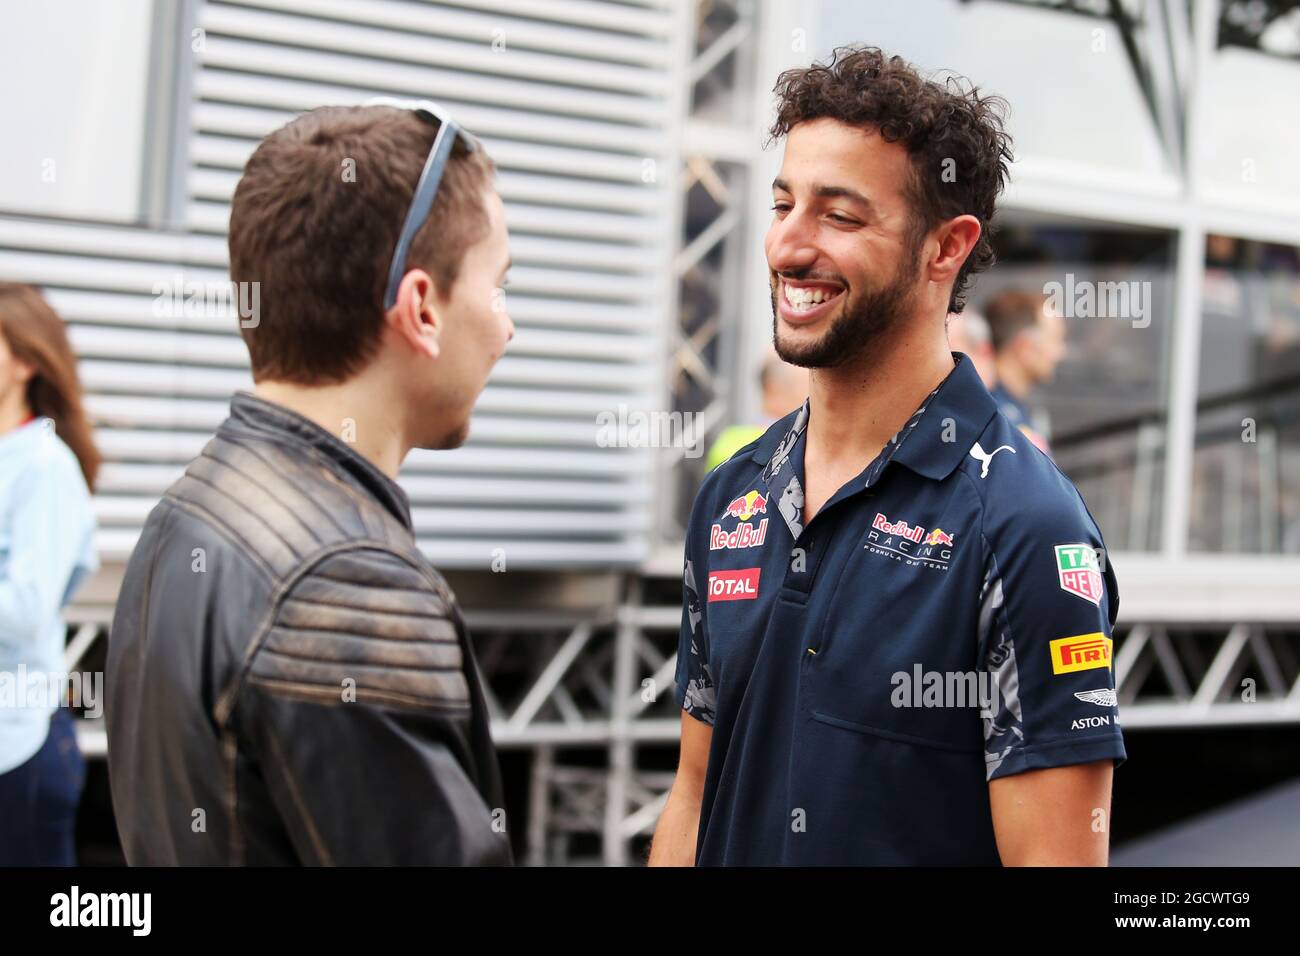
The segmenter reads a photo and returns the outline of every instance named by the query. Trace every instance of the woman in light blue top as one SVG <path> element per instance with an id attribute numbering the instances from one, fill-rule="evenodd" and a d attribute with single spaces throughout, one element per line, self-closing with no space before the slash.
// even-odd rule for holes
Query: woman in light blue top
<path id="1" fill-rule="evenodd" d="M 66 629 L 61 612 L 85 577 L 98 567 L 93 542 L 95 524 L 90 495 L 99 459 L 82 405 L 75 360 L 62 321 L 36 291 L 28 286 L 0 282 L 0 865 L 73 865 L 76 813 L 85 774 L 67 702 L 68 679 L 64 659 Z"/>

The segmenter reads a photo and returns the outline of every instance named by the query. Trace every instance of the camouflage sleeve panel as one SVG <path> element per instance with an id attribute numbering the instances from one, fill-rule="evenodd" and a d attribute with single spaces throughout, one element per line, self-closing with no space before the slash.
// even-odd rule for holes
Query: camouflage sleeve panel
<path id="1" fill-rule="evenodd" d="M 701 599 L 695 578 L 693 562 L 687 557 L 684 572 L 683 613 L 679 642 L 676 676 L 676 690 L 677 700 L 682 709 L 696 719 L 708 725 L 713 725 L 716 711 L 716 691 L 707 661 L 707 647 Z"/>

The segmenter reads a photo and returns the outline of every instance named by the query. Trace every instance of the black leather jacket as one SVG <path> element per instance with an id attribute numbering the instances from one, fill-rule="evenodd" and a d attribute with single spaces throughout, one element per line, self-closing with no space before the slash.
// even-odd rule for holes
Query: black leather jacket
<path id="1" fill-rule="evenodd" d="M 242 392 L 233 397 L 230 417 L 150 514 L 122 581 L 109 642 L 106 696 L 110 781 L 118 829 L 129 864 L 508 864 L 511 859 L 499 773 L 473 653 L 453 594 L 415 544 L 405 492 L 348 445 L 290 410 Z"/>

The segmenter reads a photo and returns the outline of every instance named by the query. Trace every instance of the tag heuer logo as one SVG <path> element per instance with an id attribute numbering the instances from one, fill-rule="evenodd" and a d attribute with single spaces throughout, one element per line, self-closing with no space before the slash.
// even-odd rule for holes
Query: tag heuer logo
<path id="1" fill-rule="evenodd" d="M 1055 545 L 1055 556 L 1060 588 L 1099 606 L 1102 595 L 1102 577 L 1096 551 L 1090 545 L 1084 544 Z"/>

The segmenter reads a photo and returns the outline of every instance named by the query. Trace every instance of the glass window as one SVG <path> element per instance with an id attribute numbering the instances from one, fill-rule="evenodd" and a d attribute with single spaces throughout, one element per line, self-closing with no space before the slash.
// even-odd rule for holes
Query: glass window
<path id="1" fill-rule="evenodd" d="M 1291 4 L 1262 3 L 1257 0 L 1230 0 L 1222 5 L 1217 51 L 1209 63 L 1205 94 L 1202 149 L 1203 183 L 1216 199 L 1266 202 L 1277 195 L 1300 202 L 1300 183 L 1295 175 L 1295 157 L 1300 151 L 1300 124 L 1297 120 L 1297 92 L 1300 88 L 1300 11 Z"/>
<path id="2" fill-rule="evenodd" d="M 1300 553 L 1300 249 L 1218 235 L 1207 236 L 1198 391 L 1196 445 L 1192 483 L 1189 549 L 1204 551 Z"/>
<path id="3" fill-rule="evenodd" d="M 1137 16 L 1139 5 L 1120 5 L 1132 41 L 1128 46 L 1107 4 L 1083 4 L 1079 11 L 1067 12 L 1036 3 L 972 3 L 956 0 L 862 3 L 857 0 L 823 0 L 819 42 L 869 42 L 929 70 L 953 70 L 973 80 L 982 90 L 1004 96 L 1011 105 L 1008 127 L 1015 140 L 1017 161 L 1031 161 L 1058 174 L 1080 166 L 1120 173 L 1163 174 L 1171 169 L 1143 88 L 1150 43 L 1156 39 Z"/>
<path id="4" fill-rule="evenodd" d="M 153 0 L 45 0 L 39 3 L 6 4 L 4 29 L 0 33 L 0 125 L 4 130 L 4 145 L 0 152 L 0 213 L 18 213 L 121 222 L 140 221 L 146 145 L 146 110 L 154 9 Z"/>
<path id="5" fill-rule="evenodd" d="M 1174 236 L 1167 232 L 1048 221 L 1023 216 L 1009 219 L 993 236 L 999 263 L 981 278 L 968 301 L 977 313 L 986 313 L 1005 292 L 1044 293 L 1050 306 L 1064 320 L 1065 346 L 1056 366 L 1049 359 L 1027 376 L 1035 380 L 1020 398 L 1031 430 L 1042 436 L 1058 466 L 1075 482 L 1100 526 L 1110 548 L 1117 550 L 1150 550 L 1158 547 L 1166 428 L 1167 372 L 1173 295 Z M 1003 388 L 1009 388 L 1011 376 L 1004 373 Z"/>

